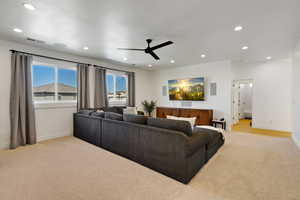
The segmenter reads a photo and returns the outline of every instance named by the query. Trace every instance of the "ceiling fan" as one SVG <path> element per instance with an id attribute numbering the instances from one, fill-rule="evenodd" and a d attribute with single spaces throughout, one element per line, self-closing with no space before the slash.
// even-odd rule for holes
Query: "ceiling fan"
<path id="1" fill-rule="evenodd" d="M 160 59 L 154 52 L 154 50 L 167 46 L 173 44 L 173 42 L 172 41 L 168 41 L 152 47 L 150 47 L 150 43 L 152 42 L 152 39 L 147 39 L 146 41 L 148 44 L 147 48 L 143 49 L 126 48 L 117 48 L 120 50 L 126 50 L 139 51 L 143 51 L 147 54 L 149 54 L 155 58 L 156 60 L 160 60 Z"/>

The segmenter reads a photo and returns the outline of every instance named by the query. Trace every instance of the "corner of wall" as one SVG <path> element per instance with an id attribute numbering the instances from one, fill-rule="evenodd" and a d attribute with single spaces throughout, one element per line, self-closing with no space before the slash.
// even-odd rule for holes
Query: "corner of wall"
<path id="1" fill-rule="evenodd" d="M 295 136 L 296 135 L 295 132 L 292 136 L 292 138 L 297 147 L 300 149 L 300 139 Z"/>
<path id="2" fill-rule="evenodd" d="M 1 137 L 0 144 L 0 150 L 2 150 L 9 149 L 10 143 L 10 139 L 8 135 L 4 135 L 3 133 L 2 136 L 0 132 L 0 139 Z"/>

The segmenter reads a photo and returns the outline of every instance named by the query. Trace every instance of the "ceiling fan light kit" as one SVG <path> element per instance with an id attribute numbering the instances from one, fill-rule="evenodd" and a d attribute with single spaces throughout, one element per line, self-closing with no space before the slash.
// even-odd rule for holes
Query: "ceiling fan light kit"
<path id="1" fill-rule="evenodd" d="M 160 60 L 160 59 L 156 53 L 153 51 L 163 47 L 173 44 L 173 42 L 172 41 L 168 41 L 160 44 L 153 47 L 150 47 L 150 43 L 152 42 L 152 39 L 147 39 L 146 41 L 148 45 L 147 48 L 143 49 L 126 48 L 117 48 L 120 50 L 124 50 L 139 51 L 143 51 L 147 54 L 149 54 L 156 60 Z"/>

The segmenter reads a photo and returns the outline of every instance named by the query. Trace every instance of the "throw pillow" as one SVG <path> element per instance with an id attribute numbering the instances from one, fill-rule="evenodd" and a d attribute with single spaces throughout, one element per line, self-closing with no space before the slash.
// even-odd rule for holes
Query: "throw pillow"
<path id="1" fill-rule="evenodd" d="M 123 114 L 132 114 L 136 115 L 137 114 L 137 110 L 136 107 L 128 107 L 124 109 L 123 110 Z"/>
<path id="2" fill-rule="evenodd" d="M 90 115 L 91 115 L 92 112 L 95 112 L 93 110 L 83 109 L 82 109 L 78 111 L 79 114 Z"/>
<path id="3" fill-rule="evenodd" d="M 103 118 L 105 117 L 105 112 L 104 111 L 100 112 L 96 111 L 96 112 L 91 113 L 91 116 Z"/>
<path id="4" fill-rule="evenodd" d="M 112 107 L 106 107 L 102 109 L 106 112 L 115 112 L 113 113 L 123 114 L 123 109 L 126 107 L 119 107 L 116 106 Z"/>
<path id="5" fill-rule="evenodd" d="M 105 112 L 104 117 L 106 118 L 104 119 L 109 119 L 114 120 L 123 121 L 123 115 L 117 113 L 111 112 Z"/>
<path id="6" fill-rule="evenodd" d="M 186 118 L 188 117 L 179 117 L 167 115 L 167 119 L 171 119 L 178 120 L 188 121 L 191 125 L 191 127 L 194 127 L 196 122 L 196 117 Z"/>

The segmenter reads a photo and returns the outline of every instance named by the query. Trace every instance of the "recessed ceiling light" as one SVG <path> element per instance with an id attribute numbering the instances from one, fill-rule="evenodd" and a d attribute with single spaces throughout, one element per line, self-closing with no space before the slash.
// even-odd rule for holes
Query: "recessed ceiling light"
<path id="1" fill-rule="evenodd" d="M 201 58 L 205 58 L 206 56 L 207 55 L 203 54 L 202 53 Z"/>
<path id="2" fill-rule="evenodd" d="M 269 56 L 265 58 L 268 60 L 271 60 L 272 58 L 273 57 Z"/>
<path id="3" fill-rule="evenodd" d="M 26 3 L 23 4 L 23 5 L 26 9 L 31 10 L 35 10 L 35 8 L 32 4 Z"/>
<path id="4" fill-rule="evenodd" d="M 237 32 L 242 30 L 244 28 L 241 26 L 236 26 L 234 29 L 234 31 L 238 31 Z"/>
<path id="5" fill-rule="evenodd" d="M 87 50 L 90 49 L 86 46 L 82 48 L 85 50 Z"/>
<path id="6" fill-rule="evenodd" d="M 151 63 L 150 65 L 149 63 L 148 67 L 152 67 Z"/>
<path id="7" fill-rule="evenodd" d="M 127 61 L 127 58 L 125 57 L 122 58 L 124 59 L 122 60 Z"/>
<path id="8" fill-rule="evenodd" d="M 175 63 L 175 60 L 172 59 L 170 62 L 171 63 Z"/>
<path id="9" fill-rule="evenodd" d="M 18 28 L 14 28 L 13 30 L 18 33 L 24 32 L 22 30 Z"/>
<path id="10" fill-rule="evenodd" d="M 244 46 L 243 45 L 242 50 L 246 50 L 250 47 L 247 46 Z"/>

